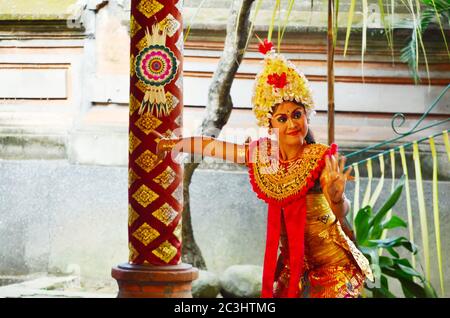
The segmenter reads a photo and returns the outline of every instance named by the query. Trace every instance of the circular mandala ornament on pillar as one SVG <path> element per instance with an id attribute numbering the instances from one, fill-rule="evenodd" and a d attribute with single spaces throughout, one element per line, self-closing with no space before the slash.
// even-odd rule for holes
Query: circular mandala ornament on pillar
<path id="1" fill-rule="evenodd" d="M 169 48 L 159 45 L 152 45 L 143 49 L 136 58 L 136 75 L 144 84 L 154 86 L 164 86 L 173 80 L 177 72 L 177 61 L 173 52 Z"/>

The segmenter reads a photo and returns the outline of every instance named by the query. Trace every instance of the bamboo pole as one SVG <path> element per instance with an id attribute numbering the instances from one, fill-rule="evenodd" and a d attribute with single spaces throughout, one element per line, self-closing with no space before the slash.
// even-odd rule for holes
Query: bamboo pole
<path id="1" fill-rule="evenodd" d="M 328 100 L 328 144 L 333 143 L 335 138 L 334 133 L 335 123 L 334 112 L 335 108 L 334 99 L 334 56 L 333 33 L 333 19 L 334 5 L 333 0 L 328 0 L 328 19 L 327 42 L 327 78 Z"/>

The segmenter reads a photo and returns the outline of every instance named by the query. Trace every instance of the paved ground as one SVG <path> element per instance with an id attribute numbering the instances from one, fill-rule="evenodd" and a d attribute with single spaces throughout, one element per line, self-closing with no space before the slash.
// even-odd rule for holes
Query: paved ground
<path id="1" fill-rule="evenodd" d="M 90 288 L 82 287 L 78 276 L 52 276 L 42 275 L 42 276 L 30 279 L 20 283 L 17 283 L 0 287 L 0 298 L 114 298 L 117 294 L 112 289 L 107 287 L 99 288 Z"/>

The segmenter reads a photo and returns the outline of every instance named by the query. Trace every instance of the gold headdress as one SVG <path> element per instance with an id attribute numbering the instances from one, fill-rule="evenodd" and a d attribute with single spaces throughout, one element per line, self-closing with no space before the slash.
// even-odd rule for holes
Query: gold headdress
<path id="1" fill-rule="evenodd" d="M 273 106 L 284 101 L 295 101 L 300 103 L 304 106 L 308 116 L 314 109 L 312 94 L 308 81 L 302 72 L 299 71 L 293 63 L 287 60 L 281 55 L 274 52 L 272 43 L 265 40 L 259 46 L 259 51 L 265 55 L 264 64 L 264 68 L 256 76 L 252 99 L 253 109 L 259 126 L 268 127 L 272 109 Z"/>

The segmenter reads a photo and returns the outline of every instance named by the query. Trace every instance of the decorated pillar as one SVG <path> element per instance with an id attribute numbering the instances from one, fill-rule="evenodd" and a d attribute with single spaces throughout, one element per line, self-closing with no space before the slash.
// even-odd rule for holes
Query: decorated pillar
<path id="1" fill-rule="evenodd" d="M 169 138 L 176 130 L 181 131 L 183 102 L 182 93 L 182 61 L 183 55 L 182 0 L 132 0 L 131 5 L 130 32 L 131 39 L 130 60 L 129 164 L 128 183 L 129 216 L 128 220 L 129 262 L 112 268 L 112 275 L 119 283 L 119 297 L 191 297 L 191 282 L 198 276 L 198 271 L 190 265 L 181 263 L 181 236 L 182 230 L 181 215 L 183 207 L 183 187 L 182 182 L 183 168 L 168 157 L 155 166 L 157 159 L 155 152 L 157 141 L 151 131 L 155 130 Z"/>

